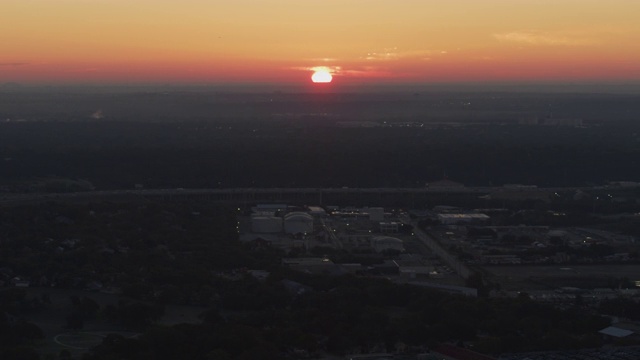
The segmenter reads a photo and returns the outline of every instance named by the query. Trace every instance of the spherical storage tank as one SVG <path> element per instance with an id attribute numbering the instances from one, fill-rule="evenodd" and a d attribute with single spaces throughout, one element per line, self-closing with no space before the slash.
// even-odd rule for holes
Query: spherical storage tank
<path id="1" fill-rule="evenodd" d="M 294 212 L 287 214 L 284 218 L 284 227 L 285 233 L 292 234 L 309 234 L 313 232 L 313 223 L 314 221 L 312 216 L 306 213 L 300 212 Z"/>
<path id="2" fill-rule="evenodd" d="M 371 239 L 371 246 L 375 251 L 379 253 L 388 250 L 395 250 L 400 252 L 404 252 L 403 241 L 397 238 L 386 236 L 376 236 Z"/>

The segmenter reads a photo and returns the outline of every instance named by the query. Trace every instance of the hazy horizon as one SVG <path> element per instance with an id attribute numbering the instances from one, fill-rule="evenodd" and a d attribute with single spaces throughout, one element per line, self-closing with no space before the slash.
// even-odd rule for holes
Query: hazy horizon
<path id="1" fill-rule="evenodd" d="M 409 93 L 432 92 L 489 93 L 493 92 L 544 93 L 608 94 L 640 94 L 640 81 L 614 82 L 607 81 L 599 82 L 459 82 L 437 83 L 357 83 L 345 84 L 335 83 L 318 86 L 314 85 L 294 83 L 250 82 L 223 83 L 153 82 L 145 83 L 101 82 L 37 83 L 5 82 L 0 84 L 0 92 L 47 91 L 53 89 L 71 91 L 75 90 L 104 92 L 139 91 L 210 91 L 248 93 L 268 93 L 272 92 L 293 93 L 400 93 L 405 92 Z"/>

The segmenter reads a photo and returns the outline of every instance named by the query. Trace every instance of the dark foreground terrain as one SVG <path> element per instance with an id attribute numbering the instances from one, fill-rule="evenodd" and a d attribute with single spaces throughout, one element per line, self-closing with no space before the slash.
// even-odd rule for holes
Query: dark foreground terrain
<path id="1" fill-rule="evenodd" d="M 279 258 L 288 255 L 277 249 L 240 243 L 235 227 L 237 210 L 196 201 L 148 202 L 129 203 L 47 204 L 3 208 L 1 215 L 0 267 L 2 271 L 0 338 L 2 359 L 31 359 L 55 357 L 57 351 L 86 359 L 276 359 L 360 352 L 420 352 L 446 342 L 463 343 L 478 351 L 495 354 L 510 352 L 570 349 L 599 346 L 604 341 L 596 332 L 607 326 L 611 320 L 579 305 L 561 309 L 534 302 L 524 294 L 517 298 L 475 298 L 448 294 L 415 286 L 395 284 L 385 279 L 351 275 L 337 276 L 299 273 L 282 266 Z M 175 305 L 197 308 L 200 316 L 195 322 L 192 315 L 180 325 L 182 315 L 194 312 L 186 309 L 176 315 Z M 248 269 L 262 270 L 268 277 L 255 277 Z M 28 292 L 16 286 L 22 281 L 30 282 Z M 633 306 L 626 303 L 611 303 L 612 307 Z M 174 313 L 174 320 L 165 319 L 168 311 Z"/>

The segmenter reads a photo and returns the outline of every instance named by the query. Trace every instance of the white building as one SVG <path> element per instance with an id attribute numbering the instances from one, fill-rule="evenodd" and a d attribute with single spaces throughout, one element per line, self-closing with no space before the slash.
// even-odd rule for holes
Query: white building
<path id="1" fill-rule="evenodd" d="M 284 220 L 284 227 L 285 233 L 290 234 L 309 234 L 313 232 L 314 226 L 314 221 L 312 216 L 306 213 L 302 212 L 292 212 L 285 215 Z"/>

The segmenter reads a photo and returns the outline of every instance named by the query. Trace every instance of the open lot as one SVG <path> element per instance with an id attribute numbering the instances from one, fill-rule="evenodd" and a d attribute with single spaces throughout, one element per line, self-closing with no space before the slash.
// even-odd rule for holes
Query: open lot
<path id="1" fill-rule="evenodd" d="M 620 360 L 638 359 L 640 355 L 640 347 L 623 347 L 619 348 L 588 349 L 576 351 L 545 352 L 518 354 L 510 354 L 504 355 L 499 358 L 501 360 L 546 360 L 550 359 L 559 360 L 592 360 L 597 359 Z"/>

